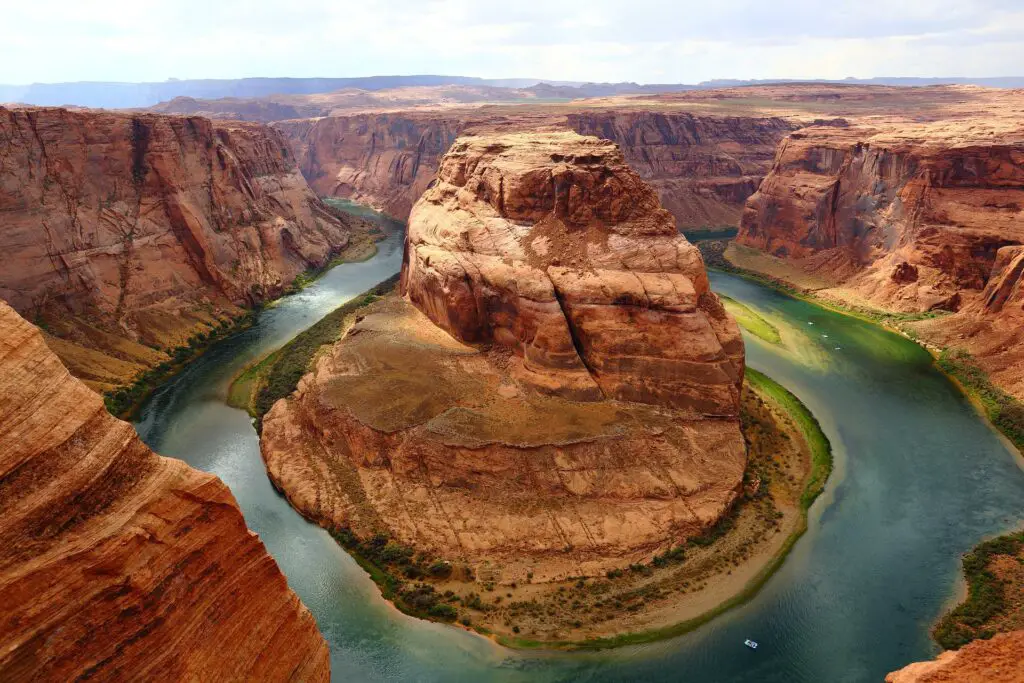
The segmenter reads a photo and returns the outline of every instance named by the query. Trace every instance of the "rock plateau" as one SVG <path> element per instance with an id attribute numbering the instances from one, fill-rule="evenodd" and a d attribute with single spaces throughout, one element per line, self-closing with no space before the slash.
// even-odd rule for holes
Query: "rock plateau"
<path id="1" fill-rule="evenodd" d="M 215 476 L 193 470 L 181 461 L 158 457 L 140 441 L 132 426 L 107 414 L 100 397 L 71 375 L 46 345 L 40 332 L 0 301 L 0 605 L 0 679 L 7 681 L 48 680 L 253 680 L 328 681 L 328 649 L 313 620 L 255 534 L 249 531 L 231 493 Z"/>
<path id="2" fill-rule="evenodd" d="M 743 377 L 743 345 L 736 325 L 710 290 L 700 255 L 677 231 L 672 217 L 611 142 L 564 132 L 464 135 L 442 159 L 436 179 L 411 212 L 402 277 L 403 298 L 391 297 L 371 307 L 315 365 L 291 398 L 279 401 L 263 420 L 262 449 L 271 477 L 300 511 L 330 529 L 348 528 L 360 539 L 380 533 L 435 557 L 467 565 L 497 581 L 541 581 L 599 573 L 647 557 L 711 526 L 729 510 L 741 487 L 747 454 L 739 426 L 739 392 Z"/>

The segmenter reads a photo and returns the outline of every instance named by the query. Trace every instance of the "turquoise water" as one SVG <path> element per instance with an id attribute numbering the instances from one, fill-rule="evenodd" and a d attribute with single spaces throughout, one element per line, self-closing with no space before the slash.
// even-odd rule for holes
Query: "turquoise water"
<path id="1" fill-rule="evenodd" d="M 811 510 L 808 530 L 782 568 L 752 601 L 686 636 L 654 644 L 586 654 L 517 653 L 457 629 L 404 617 L 384 602 L 370 580 L 324 531 L 304 521 L 269 484 L 259 453 L 258 440 L 248 415 L 224 404 L 229 380 L 240 367 L 294 336 L 337 306 L 399 270 L 401 258 L 401 234 L 382 242 L 378 255 L 365 263 L 340 265 L 304 291 L 263 312 L 254 327 L 219 344 L 161 390 L 148 403 L 135 427 L 153 449 L 219 475 L 229 485 L 246 517 L 317 620 L 331 647 L 334 678 L 340 681 L 524 681 L 845 682 L 878 681 L 890 670 L 936 653 L 927 629 L 959 590 L 959 555 L 987 536 L 1019 525 L 1024 504 L 1024 475 L 1012 453 L 915 344 L 868 324 L 829 312 L 733 276 L 712 273 L 714 288 L 749 306 L 780 326 L 789 348 L 773 347 L 748 337 L 748 363 L 779 381 L 801 398 L 818 417 L 835 450 L 837 467 L 826 491 Z M 761 642 L 755 653 L 742 645 L 746 637 Z"/>

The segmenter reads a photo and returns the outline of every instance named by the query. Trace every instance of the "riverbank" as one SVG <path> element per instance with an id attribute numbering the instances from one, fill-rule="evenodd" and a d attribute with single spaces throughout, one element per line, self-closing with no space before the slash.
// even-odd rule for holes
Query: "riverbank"
<path id="1" fill-rule="evenodd" d="M 744 250 L 753 251 L 722 240 L 710 240 L 697 243 L 708 267 L 733 274 L 835 312 L 879 325 L 920 345 L 932 354 L 937 368 L 959 387 L 990 425 L 999 432 L 1024 456 L 1024 403 L 995 386 L 973 358 L 964 350 L 932 344 L 921 338 L 907 323 L 937 318 L 949 314 L 945 312 L 901 313 L 850 304 L 836 299 L 819 295 L 814 287 L 807 284 L 800 286 L 777 275 L 756 270 L 750 258 L 744 258 Z"/>
<path id="2" fill-rule="evenodd" d="M 983 542 L 963 558 L 963 571 L 968 587 L 968 594 L 966 599 L 941 618 L 933 630 L 933 637 L 944 649 L 955 650 L 976 639 L 989 639 L 998 633 L 1024 629 L 1024 531 L 1018 531 Z"/>
<path id="3" fill-rule="evenodd" d="M 193 334 L 185 344 L 165 351 L 168 359 L 141 373 L 129 384 L 103 392 L 104 402 L 109 412 L 122 419 L 134 421 L 142 407 L 155 391 L 171 380 L 204 354 L 215 344 L 250 328 L 261 311 L 274 306 L 284 298 L 302 291 L 338 265 L 367 262 L 377 255 L 377 244 L 387 238 L 387 232 L 363 219 L 363 230 L 352 233 L 348 244 L 321 267 L 308 269 L 299 275 L 282 291 L 281 295 L 250 308 L 243 308 L 240 315 L 233 317 L 225 317 L 218 322 L 206 324 L 205 329 Z"/>
<path id="4" fill-rule="evenodd" d="M 283 398 L 294 392 L 300 379 L 308 372 L 317 353 L 322 346 L 334 343 L 343 335 L 356 311 L 376 301 L 382 296 L 394 289 L 398 282 L 397 274 L 354 297 L 351 301 L 340 306 L 278 349 L 246 366 L 233 377 L 228 390 L 228 404 L 248 412 L 257 422 L 258 432 L 263 417 L 278 399 Z"/>
<path id="5" fill-rule="evenodd" d="M 790 392 L 753 370 L 744 394 L 743 428 L 750 447 L 750 463 L 740 502 L 722 522 L 700 535 L 629 558 L 602 576 L 575 576 L 565 580 L 534 582 L 530 573 L 520 581 L 497 581 L 497 567 L 466 565 L 428 556 L 395 540 L 384 531 L 363 538 L 345 527 L 333 528 L 329 516 L 313 514 L 312 521 L 324 525 L 378 585 L 383 596 L 403 612 L 421 618 L 458 624 L 513 648 L 598 649 L 668 638 L 690 630 L 754 596 L 778 567 L 805 529 L 807 510 L 823 488 L 831 466 L 830 448 L 816 421 Z M 254 363 L 235 377 L 232 386 L 233 401 L 259 419 L 278 398 L 290 394 L 323 345 L 339 339 L 362 307 L 372 302 L 384 288 L 380 287 L 356 298 L 270 356 Z"/>

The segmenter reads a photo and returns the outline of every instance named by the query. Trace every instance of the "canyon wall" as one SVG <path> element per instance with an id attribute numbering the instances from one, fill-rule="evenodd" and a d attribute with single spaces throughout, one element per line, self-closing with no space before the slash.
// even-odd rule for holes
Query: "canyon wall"
<path id="1" fill-rule="evenodd" d="M 795 127 L 781 118 L 697 116 L 693 114 L 604 110 L 566 113 L 538 109 L 516 113 L 509 109 L 487 108 L 475 111 L 439 111 L 339 116 L 274 124 L 291 140 L 304 175 L 318 194 L 351 198 L 371 205 L 404 220 L 415 202 L 435 176 L 439 160 L 461 131 L 569 130 L 610 140 L 620 146 L 628 163 L 657 190 L 664 206 L 675 215 L 679 229 L 736 225 L 746 198 L 752 194 L 769 167 L 778 142 Z"/>
<path id="2" fill-rule="evenodd" d="M 988 131 L 976 122 L 974 127 L 938 124 L 876 129 L 861 127 L 811 127 L 792 134 L 781 144 L 772 169 L 745 208 L 738 241 L 783 259 L 835 285 L 824 292 L 850 303 L 910 313 L 934 310 L 957 312 L 953 316 L 913 323 L 914 329 L 938 345 L 963 347 L 973 352 L 1000 385 L 1020 397 L 1024 395 L 1023 351 L 1024 310 L 1021 289 L 1021 249 L 1024 233 L 1024 128 Z"/>
<path id="3" fill-rule="evenodd" d="M 252 124 L 211 123 L 208 119 L 44 108 L 0 108 L 0 245 L 5 263 L 0 273 L 0 296 L 25 316 L 42 324 L 55 341 L 53 347 L 77 374 L 99 390 L 122 383 L 141 369 L 167 359 L 163 352 L 241 312 L 241 308 L 280 294 L 299 272 L 322 265 L 347 244 L 352 227 L 315 197 L 297 168 L 285 138 L 272 129 Z"/>
<path id="4" fill-rule="evenodd" d="M 744 372 L 744 348 L 738 328 L 711 291 L 699 252 L 676 230 L 673 218 L 611 142 L 564 131 L 460 136 L 443 159 L 435 180 L 411 212 L 401 287 L 407 298 L 392 296 L 361 311 L 343 338 L 319 358 L 291 397 L 278 401 L 264 419 L 260 446 L 272 479 L 303 514 L 327 527 L 365 540 L 383 536 L 497 582 L 539 583 L 604 572 L 649 558 L 712 526 L 730 509 L 742 486 L 747 454 L 739 423 L 739 394 Z"/>
<path id="5" fill-rule="evenodd" d="M 212 475 L 193 470 L 183 462 L 154 455 L 139 439 L 131 425 L 109 416 L 100 397 L 73 378 L 46 345 L 40 332 L 0 301 L 0 605 L 0 680 L 275 680 L 328 681 L 330 654 L 317 626 L 255 534 L 249 530 L 228 488 Z"/>
<path id="6" fill-rule="evenodd" d="M 592 135 L 615 142 L 621 148 L 627 163 L 657 190 L 663 206 L 673 214 L 680 229 L 731 226 L 738 224 L 745 200 L 753 194 L 770 167 L 779 142 L 797 126 L 779 117 L 700 116 L 683 112 L 612 111 L 576 112 L 567 116 L 569 127 L 582 135 Z"/>

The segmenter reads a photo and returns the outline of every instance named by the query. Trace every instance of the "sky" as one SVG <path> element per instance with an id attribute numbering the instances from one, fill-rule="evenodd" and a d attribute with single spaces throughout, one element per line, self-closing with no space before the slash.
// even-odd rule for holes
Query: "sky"
<path id="1" fill-rule="evenodd" d="M 829 78 L 888 76 L 1024 76 L 1024 0 L 504 0 L 138 0 L 25 0 L 5 3 L 0 31 L 0 84 L 89 80 L 162 81 L 171 78 L 236 78 L 254 76 L 336 77 L 406 74 L 432 74 L 585 81 L 633 81 L 643 83 L 692 83 L 715 78 Z"/>

